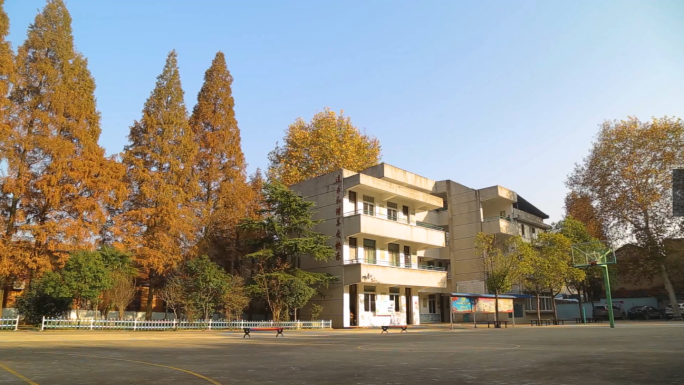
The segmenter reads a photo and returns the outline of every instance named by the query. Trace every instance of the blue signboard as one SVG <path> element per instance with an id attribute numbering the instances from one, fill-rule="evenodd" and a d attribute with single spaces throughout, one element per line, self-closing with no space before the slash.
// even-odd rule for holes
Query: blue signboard
<path id="1" fill-rule="evenodd" d="M 451 297 L 452 307 L 452 313 L 471 313 L 473 310 L 473 302 L 474 298 L 472 299 L 468 297 Z"/>

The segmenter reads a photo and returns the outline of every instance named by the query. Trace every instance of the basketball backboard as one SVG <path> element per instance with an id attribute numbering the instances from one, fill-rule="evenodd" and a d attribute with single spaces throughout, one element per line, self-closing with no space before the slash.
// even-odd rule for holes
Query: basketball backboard
<path id="1" fill-rule="evenodd" d="M 610 247 L 606 241 L 595 241 L 593 242 L 581 243 L 572 245 L 572 259 L 574 267 L 583 267 L 599 265 L 608 265 L 616 263 L 616 259 L 614 249 Z"/>

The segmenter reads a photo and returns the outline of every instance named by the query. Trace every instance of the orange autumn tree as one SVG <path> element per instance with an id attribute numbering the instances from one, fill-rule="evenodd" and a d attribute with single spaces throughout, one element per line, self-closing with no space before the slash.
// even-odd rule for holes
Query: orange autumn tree
<path id="1" fill-rule="evenodd" d="M 86 58 L 75 50 L 71 26 L 71 17 L 62 0 L 50 0 L 29 27 L 26 41 L 19 47 L 16 57 L 15 74 L 10 96 L 12 110 L 9 127 L 3 130 L 0 140 L 1 157 L 6 166 L 6 174 L 2 182 L 4 201 L 3 211 L 7 222 L 5 231 L 11 256 L 25 277 L 29 278 L 62 264 L 70 251 L 95 247 L 99 230 L 107 216 L 102 204 L 111 204 L 125 196 L 125 186 L 121 181 L 124 170 L 112 160 L 105 157 L 104 149 L 97 144 L 100 134 L 100 115 L 96 108 L 95 82 L 87 66 Z"/>
<path id="2" fill-rule="evenodd" d="M 269 155 L 270 163 L 268 173 L 269 178 L 276 179 L 288 186 L 338 169 L 343 168 L 355 171 L 360 171 L 379 163 L 381 152 L 379 140 L 374 137 L 362 134 L 342 112 L 338 115 L 328 107 L 322 112 L 317 113 L 309 123 L 299 118 L 287 128 L 283 147 L 277 146 Z"/>
<path id="3" fill-rule="evenodd" d="M 4 9 L 4 0 L 0 0 L 0 137 L 4 137 L 8 135 L 10 130 L 9 119 L 11 106 L 8 96 L 14 73 L 13 55 L 11 45 L 6 39 L 9 32 L 9 19 Z M 0 220 L 2 224 L 0 231 L 0 301 L 2 301 L 5 286 L 13 276 L 17 273 L 15 261 L 11 254 L 11 244 L 8 240 L 6 232 L 6 215 L 1 215 Z M 5 194 L 0 190 L 1 208 L 4 214 L 6 213 L 5 204 L 7 202 Z M 4 185 L 4 177 L 0 181 L 0 188 Z"/>
<path id="4" fill-rule="evenodd" d="M 125 147 L 123 162 L 126 167 L 130 191 L 122 221 L 122 242 L 126 248 L 133 250 L 142 269 L 149 279 L 150 286 L 145 317 L 151 318 L 154 287 L 157 283 L 156 279 L 176 267 L 193 245 L 196 237 L 196 214 L 193 210 L 193 199 L 196 195 L 197 185 L 193 170 L 197 149 L 196 141 L 189 126 L 188 119 L 177 61 L 177 54 L 173 50 L 168 56 L 162 73 L 158 76 L 155 88 L 145 103 L 141 120 L 134 123 L 128 136 L 130 144 Z"/>
<path id="5" fill-rule="evenodd" d="M 190 119 L 190 126 L 198 146 L 194 167 L 195 174 L 198 179 L 198 188 L 195 200 L 199 220 L 198 227 L 198 241 L 196 253 L 200 255 L 207 255 L 231 271 L 236 259 L 237 223 L 247 215 L 248 206 L 254 195 L 247 182 L 245 159 L 241 147 L 240 132 L 234 111 L 234 101 L 231 89 L 233 79 L 227 68 L 223 52 L 218 52 L 205 74 L 204 83 L 198 95 L 198 99 Z"/>
<path id="6" fill-rule="evenodd" d="M 585 194 L 580 194 L 574 191 L 570 191 L 566 196 L 565 203 L 566 216 L 570 216 L 575 219 L 583 223 L 586 227 L 587 232 L 594 238 L 598 240 L 605 240 L 607 239 L 601 219 L 591 201 L 591 198 Z"/>

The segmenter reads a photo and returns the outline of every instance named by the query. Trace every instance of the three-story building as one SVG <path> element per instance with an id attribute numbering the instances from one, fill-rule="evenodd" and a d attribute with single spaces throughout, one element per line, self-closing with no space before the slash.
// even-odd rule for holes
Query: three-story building
<path id="1" fill-rule="evenodd" d="M 357 173 L 342 169 L 290 186 L 306 199 L 316 202 L 314 218 L 322 221 L 315 230 L 331 237 L 329 242 L 336 252 L 335 260 L 325 262 L 302 260 L 301 269 L 333 274 L 339 278 L 337 283 L 322 291 L 324 298 L 316 297 L 311 301 L 324 307 L 322 317 L 333 320 L 333 327 L 366 326 L 449 322 L 449 293 L 485 293 L 483 261 L 475 252 L 475 238 L 478 232 L 508 236 L 520 235 L 529 241 L 551 227 L 543 222 L 548 216 L 513 191 L 500 186 L 477 189 L 470 188 L 449 180 L 437 181 L 383 163 Z M 516 314 L 535 312 L 536 301 L 516 302 Z M 543 299 L 543 311 L 550 310 L 550 299 Z"/>

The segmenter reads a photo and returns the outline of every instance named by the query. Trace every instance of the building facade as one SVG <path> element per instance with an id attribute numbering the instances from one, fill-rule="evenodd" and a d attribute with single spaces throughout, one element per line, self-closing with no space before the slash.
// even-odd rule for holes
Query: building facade
<path id="1" fill-rule="evenodd" d="M 324 307 L 322 318 L 332 320 L 334 327 L 367 326 L 448 322 L 450 293 L 485 293 L 481 258 L 475 257 L 475 237 L 478 232 L 507 236 L 520 235 L 529 240 L 551 227 L 543 222 L 548 216 L 511 190 L 498 186 L 481 189 L 472 189 L 449 180 L 438 182 L 383 163 L 357 173 L 342 169 L 290 186 L 302 196 L 316 203 L 314 218 L 322 221 L 315 230 L 331 237 L 329 242 L 336 252 L 335 260 L 325 262 L 302 260 L 300 267 L 312 271 L 329 273 L 339 277 L 339 281 L 323 292 L 325 298 L 315 298 L 311 301 Z M 525 314 L 535 311 L 536 301 L 525 300 L 521 292 L 516 308 Z M 550 299 L 543 298 L 541 306 L 544 313 Z"/>

